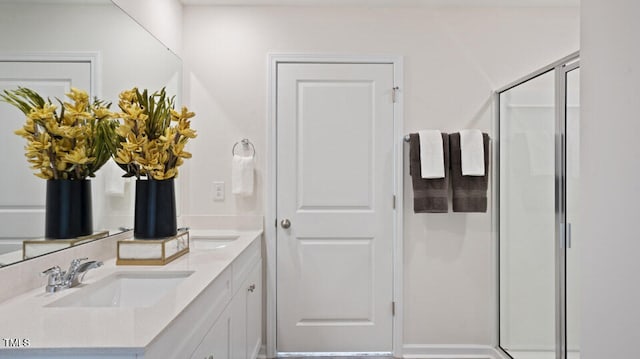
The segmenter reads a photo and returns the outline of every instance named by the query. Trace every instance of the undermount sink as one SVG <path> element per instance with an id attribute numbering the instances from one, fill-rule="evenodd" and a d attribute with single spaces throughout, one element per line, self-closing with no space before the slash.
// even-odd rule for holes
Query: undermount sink
<path id="1" fill-rule="evenodd" d="M 47 305 L 47 307 L 132 307 L 148 307 L 154 305 L 168 292 L 193 273 L 193 271 L 133 271 L 129 272 L 121 272 L 113 274 L 76 292 Z"/>
<path id="2" fill-rule="evenodd" d="M 192 237 L 192 241 L 191 246 L 195 249 L 210 250 L 223 248 L 232 243 L 240 237 L 237 235 L 220 235 L 218 236 L 196 237 Z"/>

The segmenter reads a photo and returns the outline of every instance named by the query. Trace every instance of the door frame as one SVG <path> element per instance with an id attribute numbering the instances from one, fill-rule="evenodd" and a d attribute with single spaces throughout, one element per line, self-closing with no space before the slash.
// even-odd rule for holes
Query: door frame
<path id="1" fill-rule="evenodd" d="M 395 304 L 395 313 L 392 326 L 392 349 L 395 357 L 402 356 L 403 281 L 403 169 L 403 69 L 403 56 L 381 55 L 376 56 L 287 53 L 269 53 L 268 58 L 267 79 L 267 124 L 266 139 L 267 149 L 266 184 L 266 206 L 264 231 L 266 252 L 266 357 L 271 358 L 275 357 L 277 351 L 276 342 L 277 319 L 276 306 L 276 254 L 277 172 L 277 66 L 281 63 L 297 63 L 310 64 L 314 63 L 335 64 L 345 63 L 360 64 L 393 64 L 394 86 L 398 88 L 395 95 L 395 103 L 393 111 L 394 121 L 394 166 L 393 186 L 395 198 L 395 206 L 393 226 L 393 300 Z"/>

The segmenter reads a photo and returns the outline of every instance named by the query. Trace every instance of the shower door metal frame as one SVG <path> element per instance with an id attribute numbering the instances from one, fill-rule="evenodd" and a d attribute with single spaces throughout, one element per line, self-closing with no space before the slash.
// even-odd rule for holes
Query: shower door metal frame
<path id="1" fill-rule="evenodd" d="M 561 356 L 555 355 L 559 359 L 566 359 L 568 355 L 567 332 L 567 250 L 571 247 L 567 235 L 570 229 L 567 219 L 567 123 L 567 96 L 567 77 L 568 73 L 579 68 L 579 59 L 577 58 L 556 68 L 556 102 L 560 105 L 556 108 L 557 114 L 557 130 L 561 135 L 556 137 L 556 173 L 560 175 L 560 179 L 556 184 L 556 234 L 558 255 L 556 256 L 557 280 L 557 302 L 556 306 L 558 313 L 556 320 L 558 349 Z"/>
<path id="2" fill-rule="evenodd" d="M 567 105 L 566 94 L 566 78 L 567 73 L 579 67 L 579 50 L 565 57 L 535 71 L 495 91 L 494 95 L 495 137 L 494 169 L 493 200 L 495 204 L 496 214 L 494 221 L 494 225 L 496 236 L 496 246 L 495 250 L 496 266 L 495 279 L 497 284 L 496 289 L 497 337 L 497 349 L 508 358 L 515 359 L 501 346 L 500 306 L 500 174 L 500 95 L 505 92 L 538 77 L 553 71 L 555 76 L 555 140 L 555 239 L 555 295 L 556 359 L 567 359 L 566 304 L 566 146 L 566 109 Z"/>

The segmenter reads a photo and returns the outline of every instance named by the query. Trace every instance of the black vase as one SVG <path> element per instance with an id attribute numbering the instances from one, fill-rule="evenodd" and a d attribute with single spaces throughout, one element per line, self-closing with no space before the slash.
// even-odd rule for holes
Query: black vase
<path id="1" fill-rule="evenodd" d="M 47 180 L 46 192 L 45 237 L 48 239 L 68 239 L 93 234 L 92 215 L 92 207 L 91 184 L 90 180 L 70 180 L 58 179 L 56 180 Z"/>
<path id="2" fill-rule="evenodd" d="M 135 215 L 134 222 L 134 237 L 137 239 L 158 239 L 177 235 L 177 226 L 175 196 L 174 178 L 164 180 L 157 180 L 149 179 L 136 181 Z"/>

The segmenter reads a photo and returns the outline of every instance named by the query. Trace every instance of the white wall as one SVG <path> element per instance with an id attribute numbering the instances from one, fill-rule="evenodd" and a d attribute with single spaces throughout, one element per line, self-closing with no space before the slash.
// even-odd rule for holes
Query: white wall
<path id="1" fill-rule="evenodd" d="M 578 49 L 578 8 L 481 8 L 476 9 L 289 7 L 210 7 L 187 6 L 184 11 L 184 58 L 187 102 L 197 114 L 192 126 L 199 130 L 199 137 L 190 145 L 195 157 L 190 161 L 187 186 L 190 190 L 183 207 L 186 215 L 230 215 L 247 213 L 264 214 L 264 178 L 266 157 L 267 75 L 267 52 L 283 52 L 403 55 L 405 60 L 405 133 L 424 128 L 438 128 L 446 132 L 475 127 L 489 132 L 492 126 L 491 95 L 493 90 Z M 405 294 L 404 342 L 408 344 L 424 345 L 495 344 L 494 249 L 491 214 L 413 214 L 408 170 L 405 163 Z M 236 140 L 248 137 L 256 145 L 258 192 L 254 199 L 240 201 L 232 197 L 229 190 L 231 149 Z M 222 180 L 227 183 L 227 199 L 223 202 L 212 202 L 210 193 L 211 181 Z"/>
<path id="2" fill-rule="evenodd" d="M 640 150 L 636 136 L 640 131 L 640 73 L 638 69 L 640 62 L 639 22 L 640 2 L 624 0 L 582 0 L 581 9 L 582 25 L 581 29 L 582 159 L 583 178 L 581 191 L 583 223 L 582 238 L 574 238 L 583 242 L 582 251 L 583 286 L 582 335 L 583 359 L 615 358 L 637 358 L 640 333 L 638 326 L 640 322 L 640 282 L 637 277 L 640 272 L 640 243 L 637 224 L 640 217 L 640 171 L 638 165 Z"/>
<path id="3" fill-rule="evenodd" d="M 179 0 L 112 0 L 115 4 L 126 12 L 145 28 L 168 48 L 179 56 L 182 54 L 182 29 L 183 7 Z"/>

